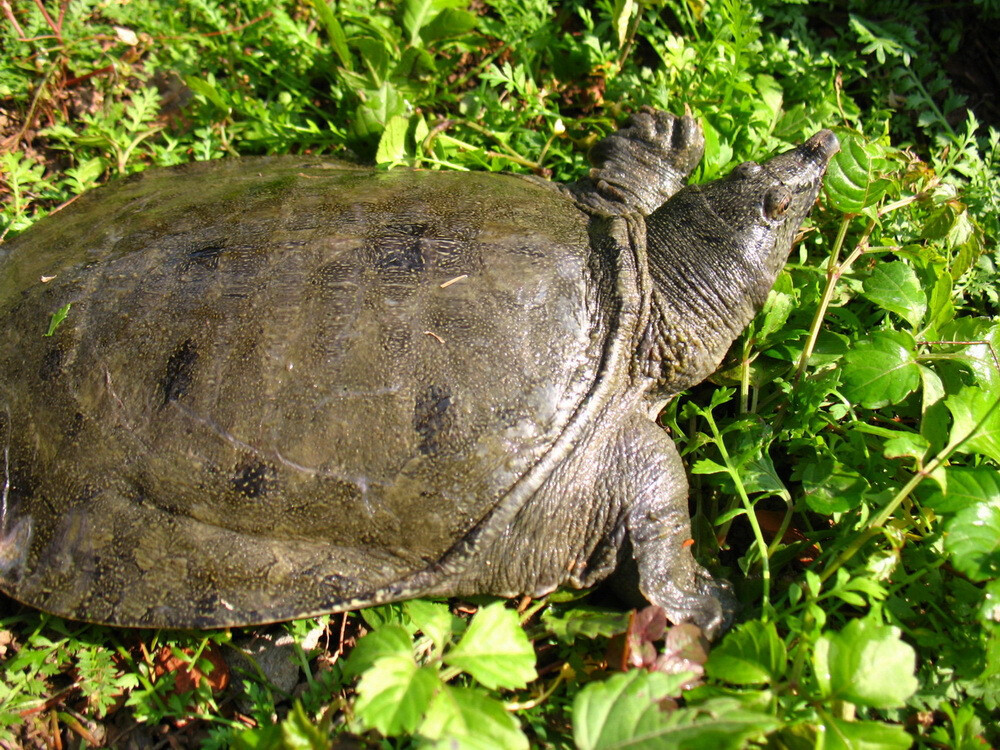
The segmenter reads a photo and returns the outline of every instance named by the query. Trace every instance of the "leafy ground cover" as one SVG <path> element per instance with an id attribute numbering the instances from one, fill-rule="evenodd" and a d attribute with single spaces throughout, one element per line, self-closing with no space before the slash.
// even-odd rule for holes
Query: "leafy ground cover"
<path id="1" fill-rule="evenodd" d="M 668 627 L 655 610 L 626 613 L 594 594 L 564 593 L 522 603 L 417 601 L 267 628 L 201 633 L 126 631 L 67 622 L 3 600 L 0 604 L 0 746 L 325 747 L 335 738 L 372 746 L 555 747 L 981 748 L 1000 745 L 1000 320 L 1000 145 L 997 68 L 989 53 L 1000 30 L 1000 6 L 992 0 L 930 6 L 908 0 L 596 2 L 405 0 L 398 2 L 76 2 L 4 2 L 0 62 L 0 157 L 3 234 L 12 236 L 83 190 L 148 166 L 256 153 L 313 151 L 391 166 L 528 171 L 569 180 L 584 173 L 586 148 L 641 104 L 694 113 L 704 126 L 708 151 L 694 179 L 701 182 L 833 126 L 843 141 L 810 224 L 764 308 L 712 381 L 671 402 L 660 419 L 682 447 L 691 474 L 695 535 L 700 556 L 734 583 L 743 608 L 734 629 L 710 646 L 689 626 Z"/>

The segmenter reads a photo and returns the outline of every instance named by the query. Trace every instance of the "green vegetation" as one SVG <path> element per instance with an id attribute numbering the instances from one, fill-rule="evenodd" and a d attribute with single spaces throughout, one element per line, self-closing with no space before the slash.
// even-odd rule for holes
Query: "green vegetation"
<path id="1" fill-rule="evenodd" d="M 926 4 L 904 0 L 711 0 L 484 0 L 233 2 L 33 2 L 0 2 L 0 161 L 3 234 L 16 234 L 72 196 L 116 176 L 148 167 L 243 154 L 311 151 L 394 166 L 529 171 L 569 180 L 584 173 L 586 148 L 642 104 L 694 114 L 704 126 L 708 152 L 694 179 L 704 180 L 803 140 L 821 127 L 834 127 L 843 142 L 808 230 L 762 311 L 712 382 L 672 401 L 660 419 L 680 443 L 692 475 L 697 550 L 734 584 L 743 607 L 736 627 L 709 649 L 688 626 L 669 628 L 652 610 L 626 615 L 573 592 L 523 604 L 414 602 L 243 632 L 178 633 L 117 630 L 62 621 L 5 601 L 0 605 L 0 746 L 43 745 L 58 734 L 69 747 L 172 739 L 180 745 L 324 748 L 334 735 L 353 735 L 374 746 L 650 748 L 978 748 L 1000 745 L 1000 281 L 1000 135 L 994 89 L 975 87 L 1000 28 L 997 0 Z M 291 657 L 291 679 L 283 686 L 264 661 L 275 653 Z M 264 647 L 238 669 L 232 656 L 255 636 Z"/>

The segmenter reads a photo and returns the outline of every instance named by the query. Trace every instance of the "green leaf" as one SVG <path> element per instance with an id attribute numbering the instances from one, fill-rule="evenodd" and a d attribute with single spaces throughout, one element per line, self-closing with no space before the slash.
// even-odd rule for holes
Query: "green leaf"
<path id="1" fill-rule="evenodd" d="M 821 456 L 803 468 L 800 474 L 804 493 L 803 497 L 810 509 L 816 512 L 826 514 L 845 512 L 860 505 L 865 492 L 871 488 L 869 482 L 856 471 L 844 466 L 829 456 Z"/>
<path id="2" fill-rule="evenodd" d="M 940 329 L 954 318 L 955 312 L 952 296 L 953 288 L 951 275 L 944 269 L 939 269 L 933 286 L 930 291 L 927 320 L 924 330 L 920 335 L 921 338 L 934 339 L 938 337 Z"/>
<path id="3" fill-rule="evenodd" d="M 506 609 L 503 602 L 496 602 L 480 609 L 472 619 L 466 632 L 457 645 L 445 654 L 444 661 L 465 671 L 487 688 L 522 688 L 537 676 L 535 668 L 535 652 L 514 611 Z"/>
<path id="4" fill-rule="evenodd" d="M 913 738 L 904 728 L 873 721 L 848 721 L 829 716 L 824 723 L 825 730 L 822 745 L 815 745 L 825 750 L 906 750 L 913 745 Z"/>
<path id="5" fill-rule="evenodd" d="M 852 621 L 838 633 L 825 634 L 818 639 L 814 653 L 816 678 L 824 697 L 876 708 L 889 708 L 901 706 L 917 689 L 918 683 L 914 675 L 916 656 L 914 649 L 900 639 L 898 628 L 880 625 L 872 621 L 857 619 Z"/>
<path id="6" fill-rule="evenodd" d="M 627 612 L 599 608 L 586 605 L 579 605 L 572 607 L 548 607 L 541 616 L 541 623 L 561 642 L 572 645 L 578 637 L 592 639 L 600 636 L 607 637 L 626 632 L 628 626 L 629 616 Z"/>
<path id="7" fill-rule="evenodd" d="M 573 736 L 579 750 L 606 750 L 624 748 L 631 750 L 675 750 L 701 748 L 716 750 L 735 750 L 745 747 L 748 740 L 772 730 L 779 724 L 773 717 L 744 710 L 737 702 L 729 700 L 708 701 L 697 709 L 665 711 L 658 705 L 662 699 L 677 695 L 688 674 L 667 674 L 636 670 L 614 676 L 605 682 L 590 684 L 578 693 L 573 704 Z"/>
<path id="8" fill-rule="evenodd" d="M 464 0 L 406 0 L 402 7 L 402 26 L 409 38 L 408 45 L 412 47 L 420 46 L 422 40 L 421 31 L 435 17 L 443 10 L 447 8 L 457 8 L 465 5 Z"/>
<path id="9" fill-rule="evenodd" d="M 634 0 L 615 0 L 612 15 L 612 22 L 616 33 L 619 50 L 624 46 L 628 37 L 628 30 L 632 16 L 636 11 L 636 5 Z"/>
<path id="10" fill-rule="evenodd" d="M 286 719 L 280 724 L 280 737 L 282 741 L 281 747 L 290 750 L 322 750 L 329 747 L 329 739 L 328 732 L 323 730 L 313 721 L 308 716 L 300 700 L 296 700 Z M 259 739 L 267 739 L 266 734 Z"/>
<path id="11" fill-rule="evenodd" d="M 346 36 L 341 25 L 327 0 L 310 0 L 323 26 L 332 47 L 342 67 L 349 71 L 353 70 L 353 63 L 348 49 Z"/>
<path id="12" fill-rule="evenodd" d="M 407 156 L 413 154 L 407 154 L 407 133 L 409 126 L 409 118 L 402 115 L 396 115 L 389 120 L 380 138 L 375 158 L 376 163 L 380 165 L 397 163 L 404 160 Z"/>
<path id="13" fill-rule="evenodd" d="M 845 364 L 843 371 L 843 389 L 846 397 L 851 401 L 859 403 L 867 408 L 875 409 L 900 402 L 920 386 L 920 371 L 915 359 L 915 343 L 911 335 L 901 331 L 874 331 L 869 338 L 856 341 L 854 349 L 844 356 Z"/>
<path id="14" fill-rule="evenodd" d="M 54 313 L 51 316 L 49 325 L 47 331 L 43 336 L 49 337 L 53 336 L 56 330 L 65 319 L 69 313 L 72 303 L 67 303 Z"/>
<path id="15" fill-rule="evenodd" d="M 358 697 L 355 706 L 355 712 L 367 725 L 375 728 L 387 736 L 413 732 L 426 712 L 435 693 L 442 685 L 437 669 L 432 667 L 419 667 L 411 656 L 386 656 L 379 659 L 362 675 L 357 687 Z"/>
<path id="16" fill-rule="evenodd" d="M 446 685 L 435 696 L 418 731 L 419 735 L 432 740 L 445 741 L 441 746 L 465 748 L 472 750 L 527 750 L 528 742 L 515 716 L 507 711 L 502 703 L 477 689 Z"/>
<path id="17" fill-rule="evenodd" d="M 404 609 L 416 627 L 422 632 L 429 637 L 439 651 L 443 649 L 450 639 L 454 631 L 461 627 L 463 621 L 452 614 L 447 604 L 418 599 L 405 602 Z"/>
<path id="18" fill-rule="evenodd" d="M 464 9 L 458 8 L 445 8 L 433 18 L 431 22 L 421 29 L 420 34 L 425 43 L 430 43 L 439 40 L 460 37 L 478 26 L 478 16 Z"/>
<path id="19" fill-rule="evenodd" d="M 403 658 L 412 657 L 413 649 L 412 641 L 405 628 L 396 624 L 386 624 L 362 637 L 357 643 L 351 653 L 344 667 L 345 676 L 356 676 L 366 671 L 379 659 L 389 656 L 395 656 Z"/>
<path id="20" fill-rule="evenodd" d="M 979 468 L 945 467 L 947 490 L 935 492 L 925 500 L 925 504 L 940 513 L 955 513 L 980 503 L 1000 502 L 1000 474 L 995 469 L 983 467 Z"/>
<path id="21" fill-rule="evenodd" d="M 865 208 L 879 202 L 891 183 L 880 176 L 889 171 L 890 166 L 883 147 L 873 142 L 865 141 L 860 135 L 838 130 L 841 149 L 832 159 L 825 176 L 824 186 L 831 203 L 835 208 L 845 213 L 861 213 Z"/>
<path id="22" fill-rule="evenodd" d="M 739 626 L 729 633 L 722 642 L 712 649 L 706 667 L 708 674 L 717 679 L 736 684 L 760 684 L 777 681 L 784 674 L 787 660 L 787 651 L 773 623 L 750 621 Z"/>
<path id="23" fill-rule="evenodd" d="M 956 450 L 962 453 L 980 453 L 1000 464 L 1000 410 L 997 406 L 998 393 L 974 386 L 963 387 L 958 393 L 945 398 L 945 403 L 953 418 L 950 441 L 955 442 L 971 434 L 970 438 L 958 446 Z"/>
<path id="24" fill-rule="evenodd" d="M 871 274 L 863 283 L 863 289 L 866 297 L 881 307 L 900 316 L 914 328 L 919 325 L 927 309 L 927 301 L 915 272 L 911 266 L 901 260 L 876 265 Z"/>
<path id="25" fill-rule="evenodd" d="M 945 525 L 945 549 L 952 557 L 952 564 L 963 574 L 976 581 L 983 581 L 1000 577 L 1000 493 L 995 493 L 992 497 L 968 506 L 957 512 L 954 517 Z M 949 478 L 949 494 L 953 491 L 951 478 Z"/>

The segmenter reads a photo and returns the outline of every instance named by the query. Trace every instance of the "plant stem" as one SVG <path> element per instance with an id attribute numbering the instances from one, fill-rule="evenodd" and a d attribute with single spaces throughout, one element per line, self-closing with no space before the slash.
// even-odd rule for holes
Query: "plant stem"
<path id="1" fill-rule="evenodd" d="M 880 534 L 880 530 L 902 503 L 921 482 L 936 471 L 952 454 L 959 447 L 974 436 L 1000 406 L 1000 398 L 997 398 L 990 406 L 967 434 L 945 447 L 922 469 L 914 474 L 903 488 L 889 501 L 884 508 L 869 521 L 867 529 L 855 538 L 853 542 L 845 548 L 820 576 L 820 580 L 824 582 L 857 553 L 869 541 Z"/>

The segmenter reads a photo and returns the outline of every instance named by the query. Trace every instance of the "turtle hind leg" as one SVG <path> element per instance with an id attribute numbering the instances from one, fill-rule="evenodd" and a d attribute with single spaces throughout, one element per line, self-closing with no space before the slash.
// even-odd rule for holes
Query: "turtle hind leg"
<path id="1" fill-rule="evenodd" d="M 630 117 L 625 126 L 602 140 L 592 148 L 589 157 L 593 166 L 589 177 L 574 186 L 575 192 L 587 203 L 618 214 L 624 208 L 649 215 L 683 187 L 687 178 L 701 160 L 704 150 L 704 137 L 698 124 L 689 113 L 680 118 L 669 113 L 645 107 Z"/>
<path id="2" fill-rule="evenodd" d="M 737 608 L 729 582 L 714 579 L 692 556 L 690 546 L 690 523 L 688 511 L 688 486 L 682 462 L 673 443 L 662 430 L 643 416 L 637 416 L 624 432 L 620 448 L 622 455 L 631 457 L 632 496 L 626 511 L 625 522 L 639 578 L 639 589 L 648 601 L 663 608 L 672 622 L 694 621 L 710 638 L 716 637 L 729 626 Z"/>

